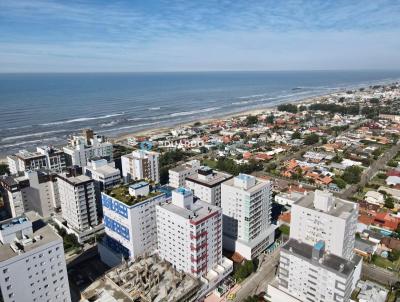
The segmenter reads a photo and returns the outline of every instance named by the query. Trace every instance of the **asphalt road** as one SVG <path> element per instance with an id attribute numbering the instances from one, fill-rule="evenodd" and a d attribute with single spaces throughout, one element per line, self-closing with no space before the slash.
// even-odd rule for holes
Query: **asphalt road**
<path id="1" fill-rule="evenodd" d="M 279 254 L 280 248 L 277 248 L 271 255 L 267 255 L 257 271 L 243 282 L 240 289 L 236 293 L 236 298 L 233 300 L 238 302 L 243 300 L 248 297 L 265 291 L 269 282 L 275 277 L 276 268 L 278 264 L 280 252 Z"/>
<path id="2" fill-rule="evenodd" d="M 388 161 L 390 161 L 400 150 L 400 142 L 390 148 L 375 161 L 369 167 L 363 171 L 360 182 L 351 186 L 341 193 L 337 195 L 344 199 L 348 199 L 356 193 L 358 186 L 365 186 L 371 179 L 380 169 L 384 168 Z"/>
<path id="3" fill-rule="evenodd" d="M 395 273 L 385 269 L 376 266 L 372 264 L 364 263 L 363 262 L 362 271 L 362 277 L 365 278 L 369 279 L 382 284 L 389 285 L 393 284 L 396 282 L 400 281 L 399 275 Z"/>

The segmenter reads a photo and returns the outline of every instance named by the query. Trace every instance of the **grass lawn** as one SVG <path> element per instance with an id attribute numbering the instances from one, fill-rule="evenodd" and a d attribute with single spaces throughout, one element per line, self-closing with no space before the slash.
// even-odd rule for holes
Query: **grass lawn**
<path id="1" fill-rule="evenodd" d="M 215 169 L 217 164 L 217 162 L 213 160 L 209 159 L 204 159 L 203 161 L 202 159 L 202 164 L 207 166 L 213 169 Z"/>
<path id="2" fill-rule="evenodd" d="M 376 265 L 377 266 L 387 269 L 389 268 L 393 270 L 397 269 L 398 270 L 400 266 L 400 259 L 396 260 L 398 261 L 393 262 L 387 259 L 377 255 L 374 255 L 372 258 L 372 263 Z"/>
<path id="3" fill-rule="evenodd" d="M 280 226 L 279 229 L 282 233 L 283 234 L 287 235 L 288 237 L 290 233 L 290 227 L 284 224 Z"/>

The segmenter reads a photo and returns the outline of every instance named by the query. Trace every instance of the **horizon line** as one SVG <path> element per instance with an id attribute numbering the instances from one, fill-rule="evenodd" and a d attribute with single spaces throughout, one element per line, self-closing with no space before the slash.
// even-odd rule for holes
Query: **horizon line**
<path id="1" fill-rule="evenodd" d="M 270 70 L 175 70 L 165 71 L 161 70 L 149 71 L 14 71 L 4 72 L 0 71 L 0 75 L 15 74 L 107 74 L 117 74 L 140 73 L 237 73 L 278 72 L 356 72 L 380 71 L 389 72 L 400 72 L 400 68 L 396 69 L 381 69 L 368 68 L 364 69 L 292 69 Z"/>

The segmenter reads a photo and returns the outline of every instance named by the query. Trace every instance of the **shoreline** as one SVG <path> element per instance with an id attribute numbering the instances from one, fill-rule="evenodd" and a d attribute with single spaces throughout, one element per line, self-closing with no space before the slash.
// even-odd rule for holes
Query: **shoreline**
<path id="1" fill-rule="evenodd" d="M 267 110 L 277 110 L 277 107 L 282 104 L 295 103 L 298 105 L 314 103 L 319 98 L 325 98 L 335 93 L 339 93 L 347 90 L 349 88 L 336 91 L 332 93 L 306 97 L 295 100 L 289 100 L 283 101 L 278 104 L 274 104 L 268 105 L 258 108 L 248 109 L 241 111 L 223 114 L 220 116 L 216 116 L 208 118 L 198 119 L 194 119 L 190 121 L 181 123 L 172 124 L 168 126 L 159 127 L 155 128 L 144 129 L 124 134 L 118 135 L 114 138 L 108 138 L 111 142 L 116 144 L 120 144 L 126 140 L 130 137 L 135 136 L 152 136 L 163 133 L 170 130 L 174 128 L 185 127 L 192 125 L 197 122 L 200 122 L 202 125 L 211 123 L 220 120 L 229 119 L 246 115 L 258 115 L 263 113 Z"/>
<path id="2" fill-rule="evenodd" d="M 134 136 L 152 136 L 170 131 L 175 128 L 190 126 L 199 121 L 202 125 L 212 123 L 216 121 L 221 120 L 244 116 L 245 115 L 257 115 L 269 110 L 269 111 L 276 110 L 279 105 L 284 104 L 290 104 L 290 103 L 299 105 L 304 104 L 309 104 L 336 94 L 345 92 L 349 90 L 356 91 L 360 89 L 366 89 L 374 85 L 383 85 L 383 86 L 398 82 L 400 79 L 391 78 L 372 82 L 338 87 L 331 90 L 319 94 L 304 96 L 300 96 L 297 98 L 289 98 L 270 103 L 271 104 L 265 104 L 258 107 L 248 108 L 244 107 L 236 111 L 224 113 L 220 113 L 209 117 L 196 117 L 195 115 L 190 120 L 179 122 L 173 122 L 163 125 L 145 128 L 108 136 L 109 141 L 116 144 L 124 144 L 127 138 Z M 2 153 L 0 156 L 0 163 L 7 163 L 7 157 L 10 153 Z M 61 148 L 65 146 L 66 142 L 59 144 L 53 146 Z M 94 129 L 97 134 L 103 134 L 98 129 Z M 37 146 L 44 144 L 38 144 L 31 146 L 31 148 Z"/>
<path id="3" fill-rule="evenodd" d="M 182 127 L 189 126 L 196 122 L 203 124 L 211 123 L 218 120 L 244 116 L 242 115 L 260 114 L 264 111 L 274 109 L 276 110 L 279 105 L 284 104 L 296 103 L 297 105 L 313 103 L 319 99 L 328 97 L 335 94 L 345 92 L 348 90 L 366 89 L 374 85 L 389 85 L 392 83 L 398 82 L 400 79 L 386 79 L 388 80 L 376 81 L 377 82 L 363 85 L 353 85 L 345 87 L 336 88 L 336 90 L 324 94 L 302 97 L 298 99 L 289 99 L 273 104 L 251 109 L 223 114 L 209 118 L 195 119 L 186 122 L 167 125 L 154 128 L 143 129 L 110 137 L 109 140 L 113 143 L 120 144 L 128 138 L 134 136 L 153 136 L 170 130 L 176 127 Z"/>

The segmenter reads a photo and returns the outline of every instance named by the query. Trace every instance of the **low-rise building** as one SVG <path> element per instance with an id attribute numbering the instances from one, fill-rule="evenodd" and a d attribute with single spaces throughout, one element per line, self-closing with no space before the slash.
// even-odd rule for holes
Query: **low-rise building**
<path id="1" fill-rule="evenodd" d="M 290 192 L 283 192 L 276 195 L 275 196 L 275 202 L 281 205 L 288 206 L 292 206 L 294 202 L 298 201 L 299 200 L 305 196 L 305 194 L 300 192 L 292 191 Z"/>
<path id="2" fill-rule="evenodd" d="M 360 291 L 357 296 L 358 301 L 361 302 L 383 302 L 387 301 L 387 299 L 389 292 L 385 287 L 369 280 L 360 280 L 357 285 L 357 286 L 360 290 Z"/>

